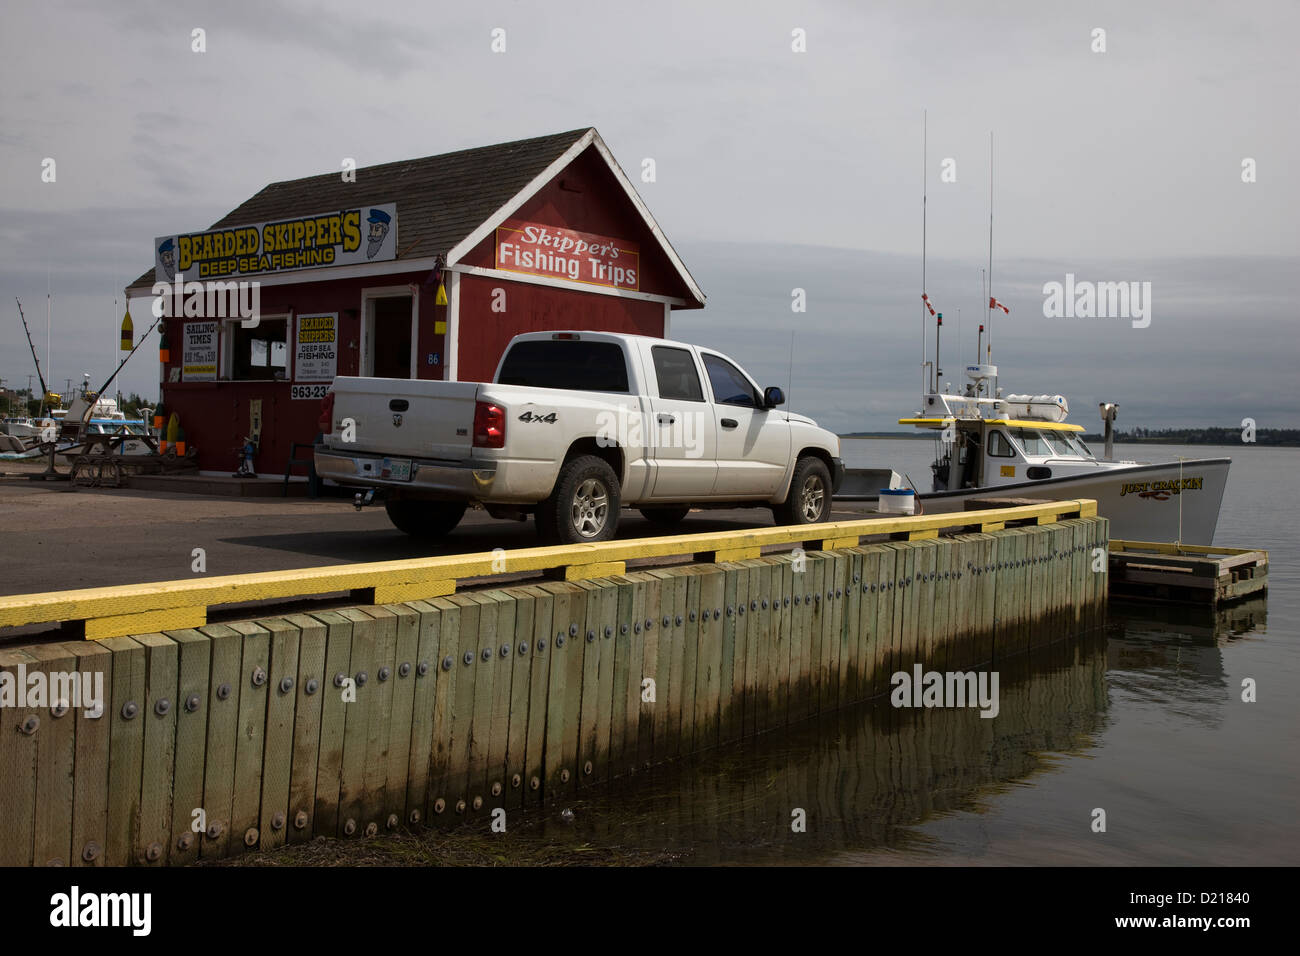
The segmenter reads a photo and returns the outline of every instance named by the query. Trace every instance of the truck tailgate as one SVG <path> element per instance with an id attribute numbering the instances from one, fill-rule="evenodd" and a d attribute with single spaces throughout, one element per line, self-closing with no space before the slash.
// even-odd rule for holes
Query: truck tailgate
<path id="1" fill-rule="evenodd" d="M 437 459 L 460 460 L 470 456 L 476 397 L 480 384 L 473 382 L 453 382 L 341 376 L 334 380 L 335 399 L 332 430 L 325 443 L 336 449 Z M 343 443 L 341 433 L 343 420 L 349 418 L 355 422 L 355 442 Z"/>

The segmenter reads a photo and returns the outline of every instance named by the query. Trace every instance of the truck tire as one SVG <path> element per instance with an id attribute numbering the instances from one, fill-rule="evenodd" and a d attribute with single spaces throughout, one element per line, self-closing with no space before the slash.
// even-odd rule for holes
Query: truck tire
<path id="1" fill-rule="evenodd" d="M 683 507 L 651 508 L 640 509 L 640 513 L 651 523 L 664 528 L 675 528 L 688 515 L 690 510 L 689 506 Z"/>
<path id="2" fill-rule="evenodd" d="M 832 491 L 830 474 L 824 462 L 816 457 L 809 456 L 798 459 L 795 467 L 786 501 L 772 508 L 777 525 L 799 525 L 825 522 L 830 520 Z"/>
<path id="3" fill-rule="evenodd" d="M 616 533 L 621 502 L 618 478 L 607 462 L 595 456 L 584 454 L 563 464 L 552 495 L 538 505 L 536 519 L 539 534 L 544 541 L 563 544 L 611 540 Z"/>
<path id="4" fill-rule="evenodd" d="M 467 507 L 464 502 L 447 502 L 410 499 L 399 499 L 385 501 L 385 509 L 392 524 L 406 534 L 422 540 L 431 541 L 441 539 L 457 526 Z"/>

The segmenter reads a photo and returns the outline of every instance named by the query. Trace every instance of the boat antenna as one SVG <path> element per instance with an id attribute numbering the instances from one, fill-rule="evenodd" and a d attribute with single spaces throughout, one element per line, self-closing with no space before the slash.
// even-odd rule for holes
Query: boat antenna
<path id="1" fill-rule="evenodd" d="M 928 188 L 928 111 L 923 110 L 923 196 L 922 209 L 923 213 L 922 258 L 922 293 L 923 306 L 921 314 L 922 324 L 922 358 L 921 369 L 923 377 L 923 392 L 927 391 L 926 372 L 927 337 L 926 328 L 926 315 L 928 308 L 926 281 L 927 212 Z"/>
<path id="2" fill-rule="evenodd" d="M 29 327 L 26 321 L 20 301 L 15 297 L 23 327 L 27 338 L 36 369 L 37 377 L 42 389 L 42 407 L 44 404 L 44 397 L 48 392 L 41 368 L 40 362 L 32 341 Z"/>
<path id="3" fill-rule="evenodd" d="M 793 359 L 795 340 L 795 330 L 792 328 L 789 354 L 788 375 L 787 379 L 788 383 L 786 398 L 787 409 L 791 407 L 790 404 L 792 392 L 793 376 Z"/>
<path id="4" fill-rule="evenodd" d="M 1183 511 L 1182 504 L 1183 496 L 1181 492 L 1183 485 L 1183 466 L 1184 458 L 1181 454 L 1179 457 L 1179 484 L 1180 494 L 1178 496 L 1178 538 L 1176 545 L 1180 550 L 1182 545 L 1183 521 Z"/>
<path id="5" fill-rule="evenodd" d="M 940 341 L 942 325 L 942 313 L 938 313 L 936 317 L 936 350 L 934 368 L 935 393 L 940 392 L 940 378 L 941 374 L 940 359 Z"/>
<path id="6" fill-rule="evenodd" d="M 47 365 L 51 373 L 51 382 L 54 383 L 52 368 L 52 349 L 51 345 L 52 311 L 52 294 L 50 270 L 47 266 Z"/>
<path id="7" fill-rule="evenodd" d="M 120 332 L 118 329 L 118 321 L 116 318 L 116 289 L 114 289 L 112 310 L 114 317 L 111 327 L 112 331 L 118 332 L 118 336 L 119 342 L 114 343 L 114 348 L 110 353 L 110 360 L 109 365 L 112 366 L 112 358 L 115 358 L 120 347 Z"/>
<path id="8" fill-rule="evenodd" d="M 989 185 L 990 200 L 989 233 L 987 284 L 987 304 L 988 344 L 987 348 L 988 364 L 991 364 L 992 322 L 993 305 L 992 290 L 993 231 L 993 134 L 990 130 L 990 152 Z"/>

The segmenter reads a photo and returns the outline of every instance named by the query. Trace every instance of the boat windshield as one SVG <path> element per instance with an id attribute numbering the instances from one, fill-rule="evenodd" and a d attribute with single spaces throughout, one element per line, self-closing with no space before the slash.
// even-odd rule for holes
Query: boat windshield
<path id="1" fill-rule="evenodd" d="M 1012 435 L 1027 457 L 1079 457 L 1090 459 L 1095 458 L 1080 439 L 1067 432 L 1048 432 L 1022 428 L 1012 430 Z"/>
<path id="2" fill-rule="evenodd" d="M 1060 454 L 1048 441 L 1043 434 L 1035 430 L 1020 428 L 1011 431 L 1012 436 L 1021 448 L 1024 455 L 1031 457 L 1043 457 Z"/>
<path id="3" fill-rule="evenodd" d="M 1061 433 L 1060 437 L 1066 441 L 1075 454 L 1086 459 L 1093 460 L 1094 457 L 1090 450 L 1080 437 L 1071 433 Z"/>

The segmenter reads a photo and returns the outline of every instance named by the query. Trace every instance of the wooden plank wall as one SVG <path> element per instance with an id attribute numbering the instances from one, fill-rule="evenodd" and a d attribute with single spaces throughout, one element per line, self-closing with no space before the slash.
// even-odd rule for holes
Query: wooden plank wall
<path id="1" fill-rule="evenodd" d="M 0 712 L 0 865 L 172 865 L 277 847 L 322 835 L 353 840 L 402 826 L 457 821 L 543 802 L 683 756 L 822 714 L 890 691 L 890 674 L 920 664 L 928 670 L 971 670 L 1096 626 L 1105 610 L 1105 576 L 1094 571 L 1094 549 L 1107 547 L 1108 529 L 1104 518 L 1083 518 L 998 531 L 641 571 L 596 580 L 531 584 L 394 604 L 85 642 L 0 649 L 0 668 L 10 685 L 76 670 L 102 676 L 103 712 L 97 718 L 76 707 L 5 706 Z"/>

